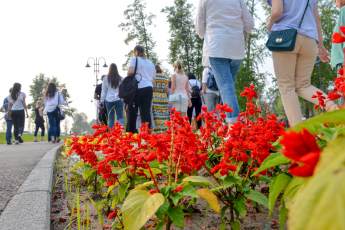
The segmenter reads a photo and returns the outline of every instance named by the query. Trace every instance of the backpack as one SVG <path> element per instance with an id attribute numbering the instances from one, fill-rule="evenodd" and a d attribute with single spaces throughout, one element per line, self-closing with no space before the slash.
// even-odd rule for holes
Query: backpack
<path id="1" fill-rule="evenodd" d="M 193 87 L 191 84 L 191 92 L 192 90 L 191 95 L 191 97 L 194 98 L 199 98 L 201 94 L 201 90 L 198 85 L 197 82 L 197 80 L 195 80 L 195 84 L 196 83 Z"/>
<path id="2" fill-rule="evenodd" d="M 215 91 L 218 91 L 219 90 L 217 84 L 213 73 L 211 69 L 209 67 L 208 75 L 207 84 L 206 84 L 208 89 Z"/>
<path id="3" fill-rule="evenodd" d="M 123 100 L 125 104 L 130 105 L 134 100 L 136 93 L 138 89 L 138 84 L 139 82 L 135 77 L 137 71 L 138 59 L 136 57 L 135 68 L 133 75 L 129 76 L 128 76 L 125 78 L 124 79 L 119 86 L 119 97 Z"/>

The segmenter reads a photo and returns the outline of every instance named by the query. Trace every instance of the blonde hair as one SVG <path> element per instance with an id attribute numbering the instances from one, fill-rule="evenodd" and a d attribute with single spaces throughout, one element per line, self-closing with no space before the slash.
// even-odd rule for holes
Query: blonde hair
<path id="1" fill-rule="evenodd" d="M 181 61 L 176 61 L 173 66 L 175 71 L 178 73 L 184 73 L 183 65 L 182 65 Z"/>

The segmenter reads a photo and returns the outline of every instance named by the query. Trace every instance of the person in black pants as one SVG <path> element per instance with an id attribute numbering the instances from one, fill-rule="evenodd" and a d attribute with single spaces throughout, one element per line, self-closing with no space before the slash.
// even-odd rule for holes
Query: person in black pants
<path id="1" fill-rule="evenodd" d="M 41 129 L 41 141 L 44 141 L 45 132 L 45 128 L 43 114 L 43 105 L 41 101 L 39 101 L 36 103 L 35 112 L 35 127 L 34 138 L 34 142 L 36 142 L 38 141 L 37 137 L 39 129 Z"/>
<path id="2" fill-rule="evenodd" d="M 188 75 L 190 88 L 191 90 L 191 98 L 192 106 L 190 107 L 188 107 L 187 114 L 190 123 L 192 122 L 193 114 L 193 110 L 195 110 L 195 118 L 196 120 L 201 112 L 202 107 L 201 88 L 202 87 L 200 81 L 198 81 L 193 73 L 189 73 Z M 201 120 L 197 120 L 197 126 L 199 130 L 202 124 Z"/>
<path id="3" fill-rule="evenodd" d="M 11 93 L 9 97 L 9 104 L 10 116 L 12 119 L 14 130 L 15 144 L 23 143 L 23 141 L 22 137 L 24 129 L 25 123 L 25 111 L 27 115 L 28 118 L 28 115 L 27 108 L 25 100 L 26 96 L 22 91 L 21 93 L 21 84 L 17 83 L 16 82 L 13 86 Z"/>
<path id="4" fill-rule="evenodd" d="M 153 81 L 156 75 L 155 65 L 151 61 L 145 57 L 145 49 L 139 45 L 134 48 L 135 57 L 131 58 L 127 77 L 128 76 L 135 76 L 138 82 L 138 89 L 135 96 L 134 100 L 131 104 L 127 105 L 127 120 L 126 131 L 134 133 L 137 132 L 136 122 L 137 118 L 138 109 L 140 110 L 141 123 L 148 123 L 150 128 L 152 128 L 151 109 L 152 100 L 153 94 Z"/>

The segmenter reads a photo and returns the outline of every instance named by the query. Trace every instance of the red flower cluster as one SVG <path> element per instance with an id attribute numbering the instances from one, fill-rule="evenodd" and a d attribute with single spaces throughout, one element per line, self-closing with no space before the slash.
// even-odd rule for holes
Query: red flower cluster
<path id="1" fill-rule="evenodd" d="M 280 141 L 283 146 L 283 154 L 288 158 L 292 160 L 293 162 L 289 170 L 290 174 L 301 177 L 308 177 L 313 175 L 316 166 L 319 160 L 320 156 L 321 150 L 317 144 L 315 136 L 311 134 L 308 130 L 304 129 L 300 132 L 288 132 L 283 135 L 283 139 Z"/>
<path id="2" fill-rule="evenodd" d="M 257 94 L 253 85 L 246 88 L 241 95 L 247 98 L 246 110 L 241 113 L 237 121 L 230 128 L 221 120 L 210 124 L 207 119 L 212 121 L 217 120 L 216 115 L 212 114 L 204 114 L 202 115 L 205 120 L 205 124 L 212 127 L 207 127 L 208 132 L 213 132 L 211 133 L 204 134 L 204 136 L 217 136 L 223 138 L 220 145 L 216 148 L 215 152 L 222 155 L 222 157 L 219 164 L 212 168 L 211 173 L 215 173 L 219 171 L 221 175 L 227 175 L 229 171 L 236 171 L 238 163 L 242 162 L 250 164 L 248 170 L 253 171 L 255 167 L 259 166 L 270 153 L 272 149 L 272 143 L 277 140 L 284 130 L 283 125 L 277 118 L 275 115 L 271 114 L 264 116 L 261 113 L 261 108 L 255 104 L 255 99 L 257 98 Z M 210 141 L 206 143 L 209 148 L 213 148 L 214 143 Z M 216 111 L 222 115 L 224 111 L 218 110 Z M 222 129 L 222 132 L 217 131 Z"/>

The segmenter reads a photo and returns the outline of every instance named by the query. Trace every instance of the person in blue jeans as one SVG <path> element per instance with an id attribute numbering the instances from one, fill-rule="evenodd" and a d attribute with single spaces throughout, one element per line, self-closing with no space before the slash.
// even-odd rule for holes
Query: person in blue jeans
<path id="1" fill-rule="evenodd" d="M 8 97 L 6 97 L 3 102 L 1 109 L 2 112 L 5 112 L 5 114 L 4 118 L 6 122 L 6 141 L 7 145 L 11 145 L 12 143 L 12 131 L 13 123 L 11 118 L 8 114 L 9 108 L 9 102 Z M 10 94 L 11 92 L 11 88 L 9 92 Z"/>
<path id="2" fill-rule="evenodd" d="M 195 27 L 198 35 L 204 39 L 203 52 L 203 66 L 209 66 L 213 69 L 216 82 L 217 83 L 222 101 L 233 109 L 233 112 L 227 114 L 227 120 L 230 124 L 236 121 L 239 113 L 239 107 L 235 87 L 236 75 L 239 69 L 242 60 L 245 56 L 245 33 L 250 33 L 254 26 L 254 20 L 247 7 L 244 0 L 232 1 L 234 0 L 200 0 L 197 12 L 196 23 Z"/>
<path id="3" fill-rule="evenodd" d="M 122 125 L 124 125 L 124 121 L 123 104 L 122 100 L 119 97 L 119 86 L 121 82 L 121 77 L 119 74 L 116 64 L 112 63 L 109 68 L 109 71 L 107 76 L 103 78 L 101 97 L 101 103 L 105 105 L 106 107 L 107 114 L 108 118 L 108 127 L 112 128 L 114 126 L 115 120 L 115 113 L 116 115 L 116 120 Z"/>
<path id="4" fill-rule="evenodd" d="M 53 83 L 49 83 L 47 89 L 44 103 L 45 107 L 44 109 L 47 114 L 49 123 L 48 136 L 49 136 L 52 143 L 58 143 L 60 140 L 60 120 L 61 122 L 59 115 L 60 105 L 65 105 L 66 103 L 64 98 L 62 94 L 57 89 L 56 85 Z"/>

